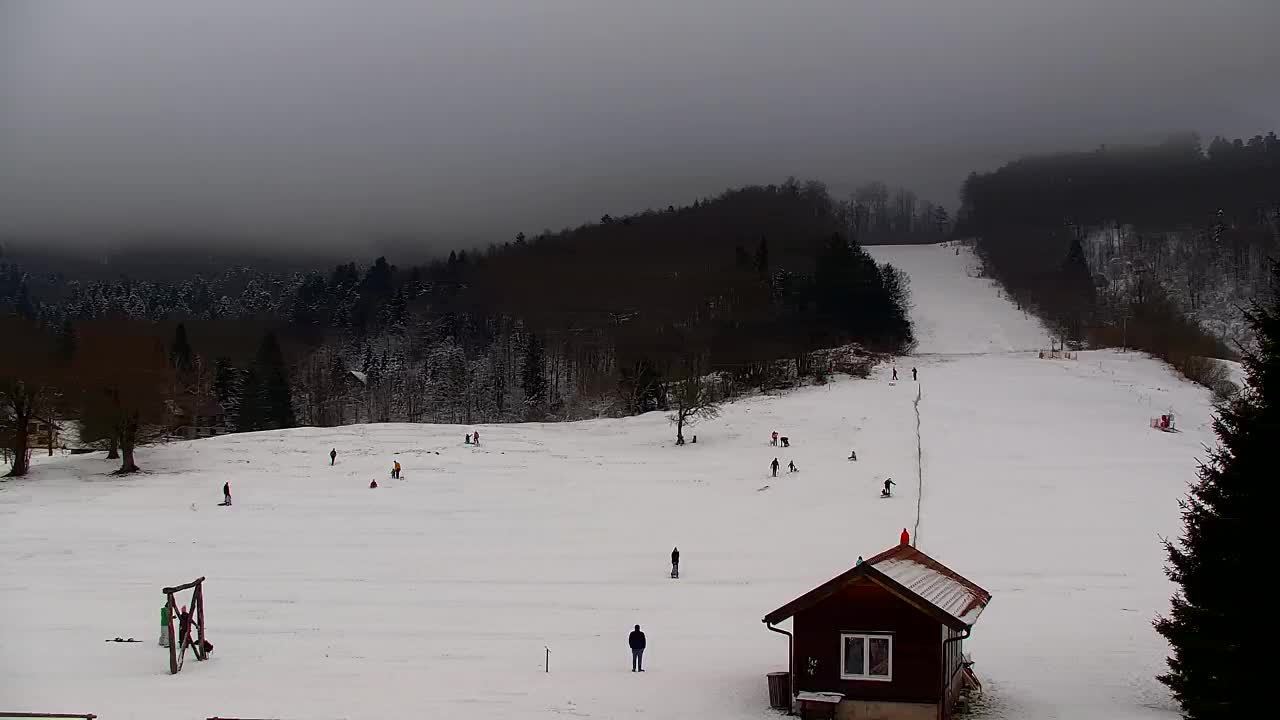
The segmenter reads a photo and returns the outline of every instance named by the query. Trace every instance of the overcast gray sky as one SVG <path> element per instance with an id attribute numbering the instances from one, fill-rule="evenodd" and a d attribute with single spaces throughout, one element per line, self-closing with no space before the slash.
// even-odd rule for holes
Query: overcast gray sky
<path id="1" fill-rule="evenodd" d="M 1280 0 L 725 0 L 329 1 L 0 0 L 0 234 L 102 239 L 142 233 L 222 233 L 335 245 L 390 233 L 451 247 L 584 222 L 602 215 L 683 203 L 734 185 L 815 178 L 842 192 L 866 178 L 904 184 L 950 204 L 967 170 L 990 168 L 1022 152 L 1085 148 L 1187 129 L 1234 135 L 1280 130 Z"/>

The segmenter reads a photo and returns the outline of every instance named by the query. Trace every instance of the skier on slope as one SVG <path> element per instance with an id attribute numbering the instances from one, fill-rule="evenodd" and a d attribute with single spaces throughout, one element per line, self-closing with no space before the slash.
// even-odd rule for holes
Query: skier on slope
<path id="1" fill-rule="evenodd" d="M 771 464 L 772 476 L 776 478 L 779 466 L 779 462 L 777 458 L 774 458 Z"/>
<path id="2" fill-rule="evenodd" d="M 332 467 L 336 461 L 336 448 L 332 448 L 330 453 L 331 463 Z"/>

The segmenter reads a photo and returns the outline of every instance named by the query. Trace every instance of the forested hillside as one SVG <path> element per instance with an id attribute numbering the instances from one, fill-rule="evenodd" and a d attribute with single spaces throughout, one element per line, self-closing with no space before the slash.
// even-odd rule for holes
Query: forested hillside
<path id="1" fill-rule="evenodd" d="M 972 238 L 989 274 L 1001 282 L 1016 301 L 1041 313 L 1065 340 L 1108 346 L 1128 345 L 1153 352 L 1195 375 L 1199 356 L 1226 357 L 1251 340 L 1240 323 L 1239 306 L 1248 304 L 1269 283 L 1269 262 L 1280 250 L 1280 141 L 1274 133 L 1244 141 L 1215 138 L 1205 149 L 1196 135 L 1180 135 L 1155 146 L 1102 148 L 1095 151 L 1028 158 L 1010 163 L 989 174 L 972 174 L 964 185 L 958 233 Z"/>
<path id="2" fill-rule="evenodd" d="M 45 349 L 43 357 L 0 372 L 16 382 L 25 374 L 46 376 L 45 414 L 81 418 L 87 436 L 117 441 L 123 417 L 162 424 L 165 404 L 195 407 L 215 399 L 234 430 L 253 430 L 301 424 L 334 425 L 365 421 L 482 422 L 573 418 L 670 408 L 679 382 L 704 377 L 706 392 L 718 398 L 779 386 L 838 370 L 846 353 L 900 353 L 912 344 L 905 278 L 891 267 L 878 267 L 850 235 L 859 210 L 831 198 L 822 184 L 789 182 L 776 186 L 743 188 L 685 207 L 602 219 L 579 228 L 515 239 L 482 252 L 457 251 L 424 267 L 398 268 L 381 257 L 366 266 L 348 262 L 327 272 L 276 273 L 240 267 L 176 282 L 129 279 L 55 282 L 57 293 L 33 293 L 34 279 L 13 262 L 0 265 L 0 311 Z M 133 408 L 124 396 L 147 397 Z"/>

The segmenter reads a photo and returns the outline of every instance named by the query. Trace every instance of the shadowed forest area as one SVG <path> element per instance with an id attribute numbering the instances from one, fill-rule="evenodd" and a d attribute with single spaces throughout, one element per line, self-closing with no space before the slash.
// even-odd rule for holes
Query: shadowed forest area
<path id="1" fill-rule="evenodd" d="M 10 439 L 28 416 L 76 419 L 81 441 L 122 448 L 122 471 L 133 468 L 132 449 L 148 433 L 172 432 L 177 425 L 215 421 L 237 431 L 362 422 L 480 422 L 563 419 L 669 410 L 687 396 L 720 401 L 745 392 L 767 391 L 837 372 L 863 372 L 875 354 L 904 352 L 912 343 L 906 278 L 891 267 L 879 267 L 855 242 L 859 224 L 877 216 L 831 197 L 822 183 L 789 181 L 780 185 L 746 187 L 683 207 L 616 217 L 562 232 L 524 236 L 480 252 L 458 251 L 424 266 L 399 268 L 382 258 L 364 267 L 348 262 L 325 272 L 275 272 L 238 267 L 177 282 L 128 279 L 60 282 L 60 292 L 42 297 L 22 268 L 10 262 L 0 266 L 0 296 L 11 332 L 27 338 L 28 357 L 6 356 L 0 374 L 0 399 L 7 398 Z M 706 387 L 689 393 L 690 379 Z"/>
<path id="2" fill-rule="evenodd" d="M 1205 148 L 1196 134 L 1178 135 L 1154 146 L 1102 147 L 1094 151 L 1018 159 L 990 173 L 970 175 L 964 185 L 957 234 L 973 239 L 988 274 L 1002 283 L 1016 303 L 1041 313 L 1065 342 L 1098 346 L 1126 346 L 1145 350 L 1172 363 L 1191 378 L 1212 386 L 1222 381 L 1220 366 L 1202 361 L 1204 357 L 1230 358 L 1252 342 L 1241 311 L 1270 286 L 1270 266 L 1280 251 L 1280 139 L 1273 133 L 1247 140 L 1215 138 Z"/>

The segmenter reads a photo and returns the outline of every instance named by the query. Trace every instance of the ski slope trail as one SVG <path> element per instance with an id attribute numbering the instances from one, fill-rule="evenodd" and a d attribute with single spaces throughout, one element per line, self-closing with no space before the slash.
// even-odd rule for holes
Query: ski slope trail
<path id="1" fill-rule="evenodd" d="M 787 643 L 760 623 L 765 614 L 892 544 L 922 509 L 918 547 L 991 591 L 994 599 L 965 644 L 986 687 L 979 717 L 1013 720 L 1176 720 L 1176 707 L 1156 679 L 1169 648 L 1150 626 L 1171 596 L 1160 540 L 1180 532 L 1179 500 L 1211 435 L 1211 396 L 1139 353 L 1085 352 L 1075 361 L 1045 360 L 1017 350 L 1040 346 L 1039 326 L 1002 301 L 950 248 L 870 248 L 910 274 L 922 336 L 919 382 L 889 383 L 887 366 L 873 376 L 729 403 L 719 418 L 692 427 L 698 443 L 674 448 L 674 429 L 663 414 L 572 423 L 480 426 L 483 446 L 463 445 L 461 425 L 370 425 L 244 434 L 142 449 L 143 474 L 117 479 L 101 455 L 37 458 L 30 477 L 0 482 L 0 711 L 93 712 L 105 720 L 197 720 L 214 716 L 325 720 L 379 720 L 390 717 L 776 719 L 768 707 L 765 673 L 787 669 Z M 162 588 L 203 575 L 212 659 L 168 676 L 166 652 L 156 646 Z M 648 634 L 645 675 L 629 673 L 628 632 L 638 622 Z M 915 488 L 916 390 L 922 388 L 923 493 Z M 1148 417 L 1176 410 L 1181 434 L 1153 432 Z M 671 547 L 681 549 L 681 580 L 668 578 Z M 217 508 L 223 482 L 230 482 L 235 505 Z M 877 497 L 887 477 L 900 481 L 894 498 Z M 773 430 L 792 438 L 789 450 L 769 446 Z M 405 467 L 401 481 L 388 478 L 393 459 Z M 775 479 L 767 468 L 775 456 L 785 469 Z M 102 642 L 117 636 L 142 640 L 132 645 Z"/>
<path id="2" fill-rule="evenodd" d="M 864 247 L 878 263 L 889 263 L 904 271 L 910 279 L 912 310 L 911 315 L 917 341 L 916 354 L 975 354 L 1037 350 L 1048 346 L 1048 336 L 1038 319 L 1018 309 L 1002 297 L 1002 292 L 993 281 L 977 276 L 978 261 L 969 248 L 948 243 L 939 245 L 868 246 Z"/>

